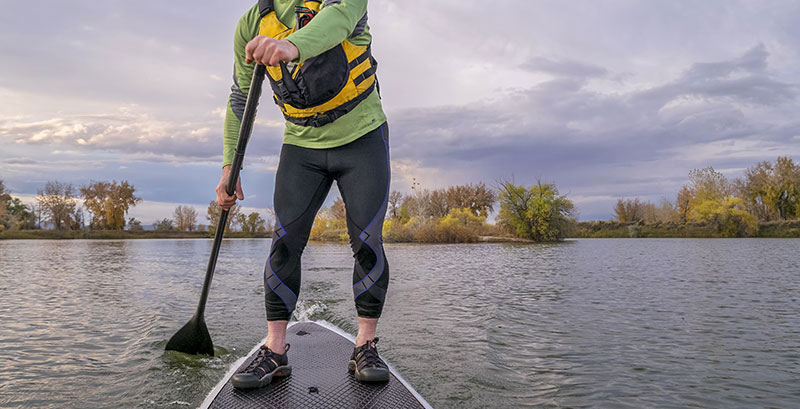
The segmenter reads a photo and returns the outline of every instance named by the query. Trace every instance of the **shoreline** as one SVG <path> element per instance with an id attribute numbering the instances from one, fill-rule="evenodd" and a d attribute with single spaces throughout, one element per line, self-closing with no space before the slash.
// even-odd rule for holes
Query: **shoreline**
<path id="1" fill-rule="evenodd" d="M 578 222 L 573 232 L 565 239 L 588 238 L 725 238 L 710 226 L 698 224 L 657 224 L 653 225 L 600 221 Z M 213 239 L 212 235 L 206 231 L 185 232 L 143 231 L 105 231 L 101 230 L 85 231 L 24 230 L 0 231 L 0 240 L 88 240 L 153 239 Z M 790 221 L 768 222 L 761 223 L 758 234 L 750 238 L 800 238 L 800 219 Z M 491 235 L 493 236 L 478 236 L 477 243 L 535 243 L 534 241 L 516 237 Z M 268 238 L 272 235 L 266 232 L 251 234 L 241 232 L 225 233 L 225 238 Z M 318 243 L 344 242 L 340 240 L 309 240 Z M 417 243 L 413 241 L 384 241 L 388 243 Z"/>

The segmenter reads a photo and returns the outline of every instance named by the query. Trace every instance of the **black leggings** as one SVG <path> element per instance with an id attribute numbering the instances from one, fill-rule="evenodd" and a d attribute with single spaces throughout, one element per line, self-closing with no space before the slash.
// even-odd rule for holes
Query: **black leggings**
<path id="1" fill-rule="evenodd" d="M 301 280 L 301 255 L 306 245 L 315 216 L 323 203 L 335 179 L 346 207 L 346 223 L 355 260 L 353 276 L 353 291 L 358 317 L 377 318 L 381 315 L 389 279 L 389 269 L 382 245 L 382 229 L 386 211 L 390 180 L 388 127 L 385 122 L 378 128 L 343 146 L 327 149 L 312 149 L 286 144 L 282 147 L 275 185 L 274 202 L 276 229 L 273 233 L 271 250 L 265 269 L 265 302 L 268 321 L 288 320 L 296 306 Z"/>

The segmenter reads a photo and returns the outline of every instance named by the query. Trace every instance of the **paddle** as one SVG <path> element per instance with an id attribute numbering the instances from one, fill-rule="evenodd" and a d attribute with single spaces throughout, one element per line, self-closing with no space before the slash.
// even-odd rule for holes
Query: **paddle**
<path id="1" fill-rule="evenodd" d="M 172 350 L 195 355 L 214 355 L 213 344 L 204 319 L 204 313 L 209 290 L 229 213 L 229 210 L 222 210 L 217 225 L 211 254 L 209 260 L 199 303 L 193 318 L 179 330 L 169 341 L 166 346 L 166 350 Z M 258 63 L 254 70 L 242 120 L 236 148 L 230 174 L 228 179 L 226 191 L 228 195 L 233 195 L 243 161 L 245 150 L 252 131 L 256 110 L 261 93 L 266 67 Z"/>

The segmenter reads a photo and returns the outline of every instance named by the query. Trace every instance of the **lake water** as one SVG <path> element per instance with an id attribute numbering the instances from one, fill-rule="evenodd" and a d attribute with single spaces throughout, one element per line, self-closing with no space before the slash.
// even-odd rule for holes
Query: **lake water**
<path id="1" fill-rule="evenodd" d="M 386 245 L 391 271 L 390 291 L 379 330 L 381 352 L 435 408 L 556 407 L 704 407 L 708 408 L 799 407 L 800 392 L 800 239 L 595 239 L 548 245 L 490 244 L 456 245 Z M 230 365 L 265 336 L 262 275 L 269 240 L 225 240 L 205 316 L 219 354 L 214 358 L 194 358 L 163 351 L 167 339 L 191 317 L 199 295 L 211 240 L 133 240 L 129 241 L 0 241 L 0 408 L 195 408 Z M 296 316 L 303 319 L 324 319 L 354 333 L 356 322 L 350 287 L 353 260 L 347 246 L 310 244 L 304 254 L 301 299 Z"/>

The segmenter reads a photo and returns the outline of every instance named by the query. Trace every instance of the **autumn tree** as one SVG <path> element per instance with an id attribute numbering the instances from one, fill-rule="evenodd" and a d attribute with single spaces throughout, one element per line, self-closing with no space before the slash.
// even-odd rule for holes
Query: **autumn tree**
<path id="1" fill-rule="evenodd" d="M 542 242 L 558 241 L 563 240 L 573 223 L 575 208 L 573 203 L 563 195 L 560 195 L 556 185 L 539 183 L 528 188 L 515 185 L 509 182 L 503 182 L 499 190 L 500 210 L 498 216 L 499 223 L 518 236 Z"/>
<path id="2" fill-rule="evenodd" d="M 432 194 L 430 190 L 420 188 L 418 184 L 416 185 L 412 185 L 412 194 L 406 197 L 403 203 L 403 207 L 405 207 L 409 217 L 421 220 L 427 220 L 431 218 L 433 213 Z"/>
<path id="3" fill-rule="evenodd" d="M 679 191 L 677 195 L 676 202 L 676 206 L 678 214 L 679 222 L 683 223 L 687 223 L 690 218 L 692 207 L 691 208 L 692 198 L 692 193 L 688 187 L 685 184 Z"/>
<path id="4" fill-rule="evenodd" d="M 243 232 L 249 234 L 262 233 L 267 231 L 266 222 L 262 216 L 257 212 L 252 212 L 248 215 L 240 214 L 237 215 L 237 220 Z"/>
<path id="5" fill-rule="evenodd" d="M 335 200 L 330 209 L 330 214 L 334 219 L 339 220 L 346 220 L 346 212 L 345 205 L 343 199 L 340 197 Z"/>
<path id="6" fill-rule="evenodd" d="M 791 158 L 785 157 L 779 157 L 774 165 L 768 161 L 763 161 L 752 167 L 747 169 L 743 179 L 736 180 L 735 185 L 738 194 L 744 201 L 746 208 L 760 220 L 790 219 L 800 217 L 800 164 L 795 164 Z"/>
<path id="7" fill-rule="evenodd" d="M 450 209 L 447 200 L 445 190 L 441 189 L 430 191 L 428 210 L 427 216 L 429 217 L 438 219 L 444 217 L 449 213 Z"/>
<path id="8" fill-rule="evenodd" d="M 615 218 L 618 222 L 625 223 L 633 222 L 633 223 L 645 221 L 646 207 L 651 203 L 642 201 L 638 198 L 633 199 L 619 199 L 614 207 Z"/>
<path id="9" fill-rule="evenodd" d="M 754 235 L 759 229 L 757 218 L 747 211 L 744 200 L 733 195 L 736 190 L 733 184 L 729 183 L 725 176 L 711 167 L 692 170 L 689 174 L 690 183 L 681 190 L 678 197 L 679 207 L 683 201 L 688 201 L 686 208 L 687 220 L 704 223 L 712 226 L 725 237 L 738 237 Z"/>
<path id="10" fill-rule="evenodd" d="M 222 210 L 215 201 L 211 200 L 207 209 L 207 219 L 209 222 L 208 230 L 210 234 L 214 235 L 217 227 Z M 229 231 L 238 224 L 238 216 L 241 212 L 241 207 L 237 204 L 229 209 L 228 217 L 226 222 L 225 231 Z"/>
<path id="11" fill-rule="evenodd" d="M 398 217 L 398 213 L 403 200 L 403 194 L 397 191 L 392 191 L 388 197 L 388 204 L 389 206 L 390 218 L 395 219 Z"/>
<path id="12" fill-rule="evenodd" d="M 193 231 L 196 229 L 197 219 L 197 211 L 192 207 L 190 206 L 178 205 L 174 211 L 173 216 L 175 223 L 177 231 Z"/>
<path id="13" fill-rule="evenodd" d="M 63 183 L 56 181 L 48 181 L 45 185 L 44 189 L 39 190 L 36 199 L 44 220 L 51 224 L 55 230 L 67 230 L 80 228 L 80 209 L 77 203 L 76 191 L 71 184 Z"/>
<path id="14" fill-rule="evenodd" d="M 2 180 L 0 180 L 0 231 L 7 229 L 8 225 L 8 214 L 3 204 L 10 199 L 10 195 L 6 194 L 6 189 Z"/>
<path id="15" fill-rule="evenodd" d="M 125 218 L 129 208 L 141 202 L 141 198 L 135 196 L 135 187 L 126 181 L 118 183 L 116 180 L 112 182 L 104 181 L 94 181 L 80 188 L 86 208 L 92 215 L 91 227 L 96 229 L 117 230 L 122 230 L 125 225 Z"/>
<path id="16" fill-rule="evenodd" d="M 679 211 L 676 204 L 663 197 L 659 206 L 651 205 L 651 207 L 646 213 L 652 211 L 653 213 L 652 219 L 656 222 L 667 223 L 676 223 L 680 222 Z M 646 214 L 646 221 L 651 217 Z"/>
<path id="17" fill-rule="evenodd" d="M 451 186 L 443 191 L 447 205 L 448 211 L 452 209 L 470 209 L 473 214 L 477 216 L 486 217 L 493 211 L 497 198 L 494 190 L 490 189 L 482 182 L 474 185 L 472 184 Z"/>

